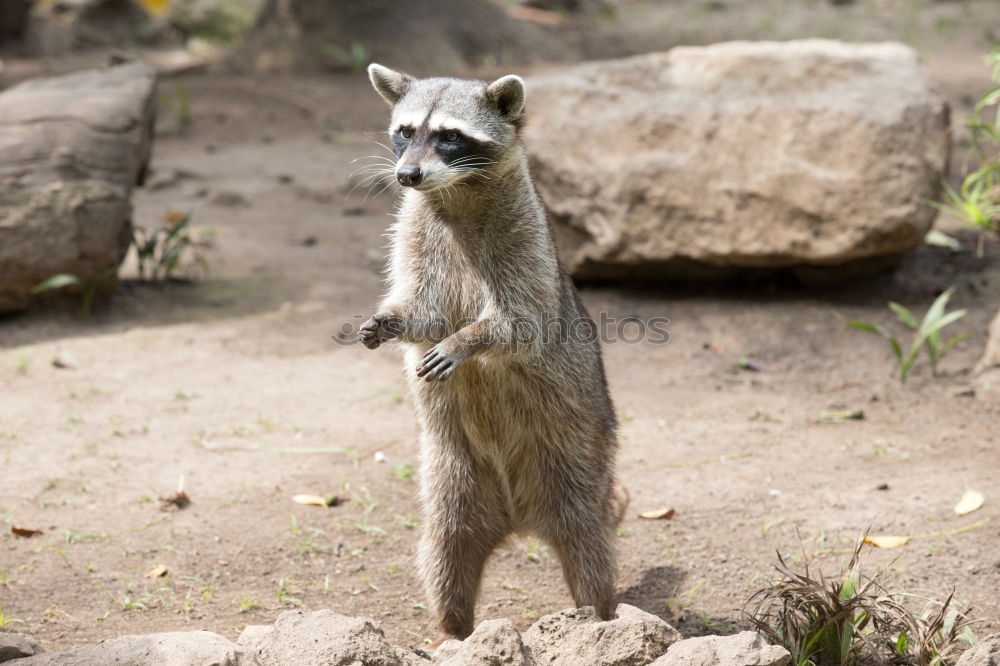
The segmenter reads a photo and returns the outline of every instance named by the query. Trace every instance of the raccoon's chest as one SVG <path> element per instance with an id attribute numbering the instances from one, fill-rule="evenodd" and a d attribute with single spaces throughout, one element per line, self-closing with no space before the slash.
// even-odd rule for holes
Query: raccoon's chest
<path id="1" fill-rule="evenodd" d="M 443 227 L 431 231 L 426 237 L 419 260 L 412 264 L 417 269 L 412 277 L 428 309 L 447 320 L 450 329 L 456 330 L 477 320 L 491 299 L 491 291 L 481 266 L 476 262 L 467 245 L 463 244 L 451 229 Z"/>

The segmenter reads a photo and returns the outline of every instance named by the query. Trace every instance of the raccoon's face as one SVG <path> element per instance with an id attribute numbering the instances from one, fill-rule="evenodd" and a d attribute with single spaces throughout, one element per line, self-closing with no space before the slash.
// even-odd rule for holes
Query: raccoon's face
<path id="1" fill-rule="evenodd" d="M 487 174 L 503 163 L 507 152 L 516 142 L 517 127 L 524 105 L 524 83 L 518 76 L 506 76 L 489 84 L 481 81 L 444 78 L 417 79 L 372 63 L 368 71 L 375 89 L 392 107 L 390 134 L 391 146 L 397 158 L 395 173 L 400 185 L 426 191 L 450 185 L 470 177 L 491 178 Z"/>

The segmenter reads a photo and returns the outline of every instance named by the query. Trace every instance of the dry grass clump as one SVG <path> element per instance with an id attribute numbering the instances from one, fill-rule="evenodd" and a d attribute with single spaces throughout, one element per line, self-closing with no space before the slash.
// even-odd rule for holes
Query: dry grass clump
<path id="1" fill-rule="evenodd" d="M 793 569 L 779 553 L 776 568 L 779 577 L 751 596 L 744 608 L 744 615 L 753 629 L 791 652 L 794 666 L 845 666 L 885 664 L 912 666 L 949 666 L 955 663 L 962 652 L 976 640 L 972 632 L 968 609 L 957 610 L 953 605 L 953 593 L 942 602 L 906 593 L 890 591 L 886 584 L 886 568 L 870 576 L 861 571 L 860 562 L 865 536 L 858 541 L 848 565 L 832 579 L 812 570 L 807 558 L 799 571 Z M 911 610 L 916 603 L 924 605 L 920 613 Z"/>

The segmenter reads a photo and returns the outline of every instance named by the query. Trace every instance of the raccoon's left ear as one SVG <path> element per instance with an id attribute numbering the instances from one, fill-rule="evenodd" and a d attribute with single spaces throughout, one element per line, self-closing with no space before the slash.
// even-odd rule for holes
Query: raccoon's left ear
<path id="1" fill-rule="evenodd" d="M 520 117 L 523 110 L 525 99 L 525 87 L 523 79 L 515 75 L 507 75 L 488 85 L 486 90 L 488 98 L 503 118 L 511 123 Z"/>

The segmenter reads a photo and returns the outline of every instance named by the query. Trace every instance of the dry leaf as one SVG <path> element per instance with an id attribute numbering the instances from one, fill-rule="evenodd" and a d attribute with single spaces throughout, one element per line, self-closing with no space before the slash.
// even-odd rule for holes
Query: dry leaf
<path id="1" fill-rule="evenodd" d="M 669 519 L 673 517 L 675 513 L 675 508 L 662 508 L 660 509 L 648 511 L 638 514 L 638 517 L 642 519 L 649 519 L 653 520 L 662 519 Z"/>
<path id="2" fill-rule="evenodd" d="M 16 526 L 11 526 L 11 531 L 15 536 L 27 538 L 42 534 L 42 530 L 33 529 Z"/>
<path id="3" fill-rule="evenodd" d="M 869 536 L 864 539 L 865 543 L 871 544 L 879 548 L 894 548 L 903 546 L 907 544 L 910 538 L 905 536 Z"/>
<path id="4" fill-rule="evenodd" d="M 299 504 L 306 505 L 311 505 L 327 507 L 332 506 L 337 506 L 345 501 L 342 498 L 331 495 L 324 496 L 303 494 L 293 496 L 293 501 Z"/>
<path id="5" fill-rule="evenodd" d="M 553 11 L 524 6 L 516 6 L 508 9 L 508 15 L 517 20 L 526 21 L 550 26 L 559 25 L 563 20 L 562 15 Z"/>
<path id="6" fill-rule="evenodd" d="M 959 502 L 954 508 L 954 512 L 959 515 L 965 515 L 973 512 L 982 507 L 985 502 L 984 495 L 974 490 L 967 489 Z"/>
<path id="7" fill-rule="evenodd" d="M 161 507 L 164 511 L 171 508 L 183 509 L 191 503 L 189 496 L 183 490 L 179 490 L 170 496 L 165 498 L 159 498 L 162 504 Z"/>
<path id="8" fill-rule="evenodd" d="M 296 503 L 306 505 L 327 506 L 326 500 L 322 496 L 314 495 L 296 495 L 291 499 Z"/>
<path id="9" fill-rule="evenodd" d="M 825 410 L 820 412 L 820 416 L 819 417 L 821 421 L 829 421 L 864 420 L 865 416 L 863 410 L 847 410 L 837 411 Z"/>
<path id="10" fill-rule="evenodd" d="M 177 225 L 185 219 L 186 215 L 185 213 L 178 211 L 168 211 L 163 214 L 163 220 L 173 225 Z"/>
<path id="11" fill-rule="evenodd" d="M 167 573 L 168 569 L 165 565 L 160 565 L 149 571 L 144 574 L 145 578 L 149 578 L 151 579 L 155 578 L 162 577 Z"/>

